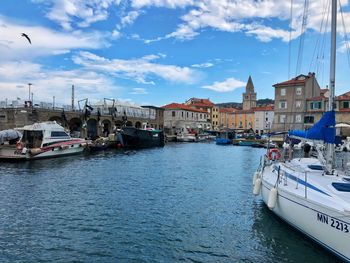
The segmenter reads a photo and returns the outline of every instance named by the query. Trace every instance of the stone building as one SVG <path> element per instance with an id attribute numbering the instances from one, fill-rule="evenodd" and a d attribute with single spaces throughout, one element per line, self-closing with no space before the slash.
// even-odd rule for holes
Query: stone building
<path id="1" fill-rule="evenodd" d="M 272 127 L 272 131 L 286 131 L 292 129 L 305 129 L 304 121 L 307 104 L 307 100 L 314 97 L 320 96 L 321 90 L 313 72 L 307 75 L 300 75 L 290 80 L 275 84 L 274 86 L 275 90 L 274 119 Z"/>
<path id="2" fill-rule="evenodd" d="M 176 103 L 172 103 L 162 107 L 164 110 L 164 130 L 166 134 L 171 135 L 175 135 L 178 133 L 183 132 L 187 129 L 196 130 L 203 130 L 207 129 L 211 126 L 208 120 L 208 112 L 204 110 L 194 108 L 189 106 L 190 105 Z"/>
<path id="3" fill-rule="evenodd" d="M 266 106 L 258 107 L 254 108 L 254 112 L 255 120 L 254 127 L 255 133 L 260 135 L 270 132 L 274 117 L 274 106 L 272 105 L 268 105 Z"/>
<path id="4" fill-rule="evenodd" d="M 235 127 L 235 117 L 234 113 L 238 110 L 234 108 L 222 108 L 221 107 L 219 117 L 220 115 L 219 128 L 221 129 L 225 128 L 234 129 Z"/>
<path id="5" fill-rule="evenodd" d="M 214 104 L 214 103 L 210 101 L 210 99 L 191 98 L 184 103 L 184 104 L 196 109 L 197 109 L 208 112 L 207 113 L 207 118 L 208 116 L 207 122 L 211 125 L 207 128 L 209 129 L 213 129 L 214 127 L 212 126 L 218 126 L 219 117 L 219 113 L 217 108 Z M 214 109 L 215 107 L 215 111 L 214 113 Z"/>

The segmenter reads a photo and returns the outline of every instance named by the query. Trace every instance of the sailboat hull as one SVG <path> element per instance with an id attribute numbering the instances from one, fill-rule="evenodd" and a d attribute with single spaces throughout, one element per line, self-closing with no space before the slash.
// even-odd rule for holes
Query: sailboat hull
<path id="1" fill-rule="evenodd" d="M 289 181 L 286 186 L 284 181 L 277 185 L 278 194 L 275 206 L 271 211 L 287 223 L 307 236 L 328 250 L 344 260 L 350 262 L 350 252 L 349 248 L 350 234 L 350 220 L 349 213 L 339 211 L 320 204 L 300 194 L 306 189 L 299 184 L 300 191 L 296 193 L 288 190 L 296 187 L 291 181 Z M 267 205 L 269 201 L 270 190 L 273 188 L 278 176 L 271 180 L 271 174 L 266 177 L 266 173 L 269 173 L 268 169 L 263 172 L 261 193 L 264 203 Z M 310 188 L 309 191 L 311 195 Z"/>

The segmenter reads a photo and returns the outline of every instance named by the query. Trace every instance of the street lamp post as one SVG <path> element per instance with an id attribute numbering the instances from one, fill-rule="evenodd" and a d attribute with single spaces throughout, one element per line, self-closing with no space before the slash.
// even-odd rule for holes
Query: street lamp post
<path id="1" fill-rule="evenodd" d="M 32 83 L 28 83 L 29 93 L 28 92 L 29 95 L 28 100 L 31 101 L 31 89 Z"/>

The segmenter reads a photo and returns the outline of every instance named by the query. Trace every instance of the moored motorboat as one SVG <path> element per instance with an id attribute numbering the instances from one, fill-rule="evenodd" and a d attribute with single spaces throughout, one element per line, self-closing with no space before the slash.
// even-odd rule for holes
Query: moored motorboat
<path id="1" fill-rule="evenodd" d="M 43 122 L 25 126 L 19 129 L 22 135 L 15 145 L 4 145 L 0 146 L 0 159 L 5 160 L 23 160 L 54 157 L 72 154 L 80 153 L 84 151 L 88 144 L 88 141 L 78 138 L 72 138 L 65 130 L 65 129 L 54 121 L 49 122 Z"/>
<path id="2" fill-rule="evenodd" d="M 194 133 L 181 133 L 176 136 L 176 141 L 179 142 L 197 142 L 198 140 L 197 135 Z"/>

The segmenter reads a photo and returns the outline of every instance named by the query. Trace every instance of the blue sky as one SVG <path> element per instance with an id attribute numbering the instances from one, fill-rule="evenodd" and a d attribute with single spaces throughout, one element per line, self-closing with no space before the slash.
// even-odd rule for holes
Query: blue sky
<path id="1" fill-rule="evenodd" d="M 71 84 L 75 85 L 76 100 L 87 98 L 93 101 L 105 98 L 114 98 L 139 104 L 150 104 L 160 106 L 173 102 L 180 103 L 191 97 L 209 98 L 215 103 L 235 101 L 240 103 L 247 79 L 251 75 L 259 98 L 274 98 L 273 85 L 301 73 L 316 72 L 321 87 L 327 85 L 328 73 L 328 43 L 317 49 L 317 43 L 322 43 L 323 36 L 328 36 L 328 27 L 324 30 L 319 26 L 328 18 L 324 14 L 329 1 L 321 0 L 310 0 L 304 38 L 303 57 L 300 68 L 296 69 L 304 0 L 293 0 L 293 20 L 290 24 L 290 1 L 220 0 L 2 0 L 0 7 L 0 100 L 22 98 L 28 98 L 28 83 L 32 83 L 34 101 L 51 101 L 54 95 L 57 102 L 70 104 Z M 339 33 L 336 95 L 349 91 L 349 68 L 343 33 Z M 342 1 L 344 24 L 350 26 L 349 1 Z M 31 39 L 32 45 L 20 35 L 26 32 Z M 289 47 L 291 47 L 291 59 L 289 64 Z M 338 25 L 343 24 L 339 14 Z"/>

